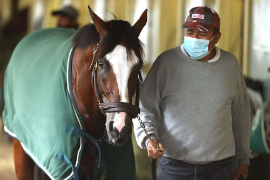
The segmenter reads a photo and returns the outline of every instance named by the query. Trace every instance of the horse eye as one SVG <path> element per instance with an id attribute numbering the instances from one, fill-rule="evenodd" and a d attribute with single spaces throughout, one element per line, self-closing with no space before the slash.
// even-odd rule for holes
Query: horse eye
<path id="1" fill-rule="evenodd" d="M 99 65 L 102 69 L 103 66 L 103 63 L 99 63 Z"/>

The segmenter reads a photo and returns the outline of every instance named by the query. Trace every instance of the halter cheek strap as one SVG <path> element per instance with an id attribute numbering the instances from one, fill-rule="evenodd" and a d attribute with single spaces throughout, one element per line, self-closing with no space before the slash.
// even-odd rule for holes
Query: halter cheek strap
<path id="1" fill-rule="evenodd" d="M 99 103 L 100 105 L 100 101 L 101 97 L 98 89 L 97 80 L 97 68 L 95 65 L 94 69 L 95 68 L 92 73 L 93 83 L 94 89 L 96 94 L 97 100 Z"/>
<path id="2" fill-rule="evenodd" d="M 95 63 L 95 71 L 97 68 L 97 61 L 95 60 L 95 56 L 99 46 L 99 44 L 98 42 L 96 46 L 93 50 L 93 59 L 91 64 L 88 70 L 89 71 L 90 71 L 94 63 Z"/>

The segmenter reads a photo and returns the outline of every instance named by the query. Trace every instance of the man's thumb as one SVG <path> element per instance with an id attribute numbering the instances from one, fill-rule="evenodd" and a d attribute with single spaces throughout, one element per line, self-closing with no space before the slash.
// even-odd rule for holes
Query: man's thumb
<path id="1" fill-rule="evenodd" d="M 164 152 L 165 150 L 164 146 L 160 143 L 159 144 L 160 149 Z"/>
<path id="2" fill-rule="evenodd" d="M 239 171 L 236 171 L 235 178 L 234 180 L 238 180 L 239 179 L 241 174 L 240 173 Z"/>

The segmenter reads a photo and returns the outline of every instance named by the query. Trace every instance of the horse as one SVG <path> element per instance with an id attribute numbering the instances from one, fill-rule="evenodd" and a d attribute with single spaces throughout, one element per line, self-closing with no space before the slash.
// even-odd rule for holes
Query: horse
<path id="1" fill-rule="evenodd" d="M 34 32 L 24 38 L 16 47 L 5 73 L 5 106 L 3 114 L 5 129 L 13 138 L 15 169 L 18 180 L 32 180 L 34 176 L 34 169 L 35 163 L 47 174 L 50 179 L 79 179 L 78 172 L 83 172 L 90 179 L 119 179 L 135 179 L 135 167 L 133 150 L 130 136 L 132 132 L 132 119 L 139 114 L 138 100 L 140 73 L 143 63 L 144 52 L 142 43 L 138 38 L 147 21 L 147 9 L 132 27 L 129 22 L 120 20 L 113 20 L 105 22 L 88 7 L 93 24 L 86 25 L 78 31 L 60 28 L 52 29 L 45 29 Z M 136 92 L 137 100 L 135 105 L 130 104 Z M 132 168 L 125 172 L 125 168 Z"/>

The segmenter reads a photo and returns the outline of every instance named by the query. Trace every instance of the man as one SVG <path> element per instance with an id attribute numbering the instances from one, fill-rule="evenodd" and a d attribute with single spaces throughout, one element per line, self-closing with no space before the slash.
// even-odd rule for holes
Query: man
<path id="1" fill-rule="evenodd" d="M 222 50 L 215 46 L 218 42 L 221 36 L 220 30 L 220 20 L 218 14 L 213 10 L 207 7 L 195 7 L 190 10 L 188 17 L 182 27 L 185 31 L 185 35 L 184 44 L 161 54 L 154 63 L 146 78 L 141 90 L 140 104 L 141 110 L 141 118 L 145 125 L 147 131 L 156 144 L 160 146 L 163 151 L 159 152 L 156 148 L 153 143 L 149 142 L 143 130 L 137 121 L 134 121 L 134 125 L 136 140 L 140 147 L 148 150 L 148 156 L 159 160 L 157 173 L 159 180 L 225 180 L 238 179 L 241 174 L 245 180 L 248 176 L 248 167 L 251 156 L 250 145 L 250 129 L 249 104 L 245 85 L 241 70 L 237 60 L 233 55 L 228 52 Z M 233 160 L 233 156 L 238 162 L 238 166 L 234 172 L 232 168 Z"/>
<path id="2" fill-rule="evenodd" d="M 74 8 L 71 6 L 65 6 L 60 9 L 52 12 L 52 15 L 57 17 L 57 27 L 68 28 L 72 28 L 76 29 L 78 28 L 78 24 L 77 20 L 78 16 L 78 11 Z"/>

